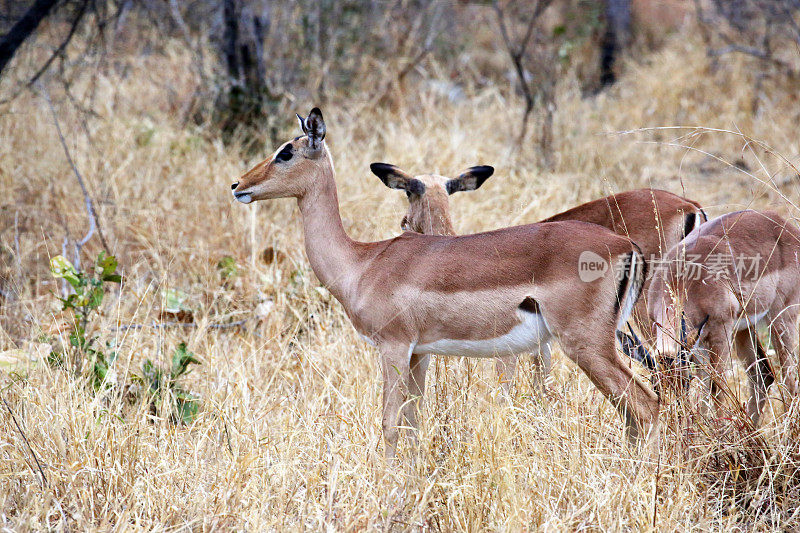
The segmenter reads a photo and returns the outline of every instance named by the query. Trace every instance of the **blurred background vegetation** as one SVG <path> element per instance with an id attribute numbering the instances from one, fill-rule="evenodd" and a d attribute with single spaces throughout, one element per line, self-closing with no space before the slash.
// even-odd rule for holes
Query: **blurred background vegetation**
<path id="1" fill-rule="evenodd" d="M 799 9 L 796 0 L 496 0 L 492 1 L 352 0 L 195 0 L 37 0 L 33 1 L 3 0 L 0 4 L 0 66 L 6 100 L 44 80 L 61 84 L 67 93 L 78 71 L 120 68 L 112 61 L 117 53 L 165 54 L 167 41 L 176 40 L 193 56 L 190 66 L 198 76 L 190 100 L 177 111 L 184 122 L 214 123 L 226 138 L 244 130 L 255 146 L 278 142 L 278 132 L 286 120 L 283 108 L 303 102 L 392 107 L 397 94 L 424 83 L 452 100 L 490 86 L 522 99 L 522 123 L 517 133 L 520 142 L 536 143 L 541 165 L 552 166 L 553 115 L 560 86 L 574 83 L 587 99 L 615 84 L 624 57 L 643 58 L 659 49 L 672 34 L 690 29 L 700 33 L 708 56 L 718 62 L 735 53 L 749 56 L 759 84 L 765 77 L 783 77 L 796 83 L 800 73 L 797 58 L 800 45 Z M 9 63 L 24 44 L 41 49 L 32 74 L 16 75 Z M 91 87 L 87 93 L 69 95 L 75 104 L 91 112 Z M 531 115 L 536 120 L 529 133 L 527 123 Z"/>

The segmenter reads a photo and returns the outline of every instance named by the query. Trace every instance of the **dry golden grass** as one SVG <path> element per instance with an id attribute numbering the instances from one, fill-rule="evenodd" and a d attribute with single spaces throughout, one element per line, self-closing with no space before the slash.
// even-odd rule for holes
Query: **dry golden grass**
<path id="1" fill-rule="evenodd" d="M 761 432 L 749 431 L 736 409 L 721 423 L 698 419 L 689 431 L 679 430 L 675 403 L 664 405 L 665 428 L 657 464 L 648 464 L 624 443 L 617 414 L 581 373 L 557 354 L 545 401 L 536 401 L 525 360 L 517 373 L 514 402 L 503 402 L 491 363 L 440 359 L 430 373 L 420 454 L 414 462 L 404 445 L 399 468 L 383 462 L 380 423 L 380 374 L 376 352 L 360 340 L 337 303 L 320 289 L 304 258 L 299 216 L 291 200 L 243 206 L 233 202 L 228 187 L 248 166 L 236 145 L 226 146 L 208 127 L 185 125 L 179 116 L 197 82 L 179 43 L 166 44 L 167 55 L 122 55 L 96 80 L 95 117 L 79 115 L 55 86 L 51 90 L 71 153 L 91 187 L 104 228 L 125 275 L 125 285 L 107 301 L 94 331 L 118 344 L 117 379 L 122 383 L 147 358 L 164 361 L 182 339 L 203 359 L 186 383 L 203 401 L 201 415 L 189 427 L 176 427 L 139 405 L 127 405 L 123 391 L 95 396 L 83 382 L 28 356 L 0 369 L 0 387 L 46 473 L 44 488 L 30 452 L 6 408 L 0 409 L 0 525 L 18 530 L 201 529 L 295 530 L 306 529 L 576 530 L 793 529 L 799 528 L 798 412 L 768 420 Z M 757 89 L 747 61 L 735 58 L 715 71 L 695 39 L 680 34 L 645 62 L 629 62 L 619 84 L 603 95 L 584 99 L 568 84 L 561 88 L 555 120 L 556 165 L 552 173 L 539 171 L 530 145 L 513 151 L 520 105 L 497 90 L 483 90 L 452 103 L 424 84 L 388 109 L 367 109 L 356 96 L 324 107 L 345 226 L 354 238 L 376 240 L 398 234 L 405 199 L 387 190 L 367 169 L 370 161 L 390 161 L 411 172 L 453 173 L 473 164 L 494 164 L 497 173 L 477 192 L 453 197 L 455 225 L 462 233 L 533 221 L 608 192 L 653 185 L 698 199 L 712 215 L 746 206 L 773 207 L 794 218 L 798 180 L 786 162 L 730 133 L 659 130 L 620 135 L 613 132 L 660 126 L 699 126 L 740 131 L 798 163 L 800 110 L 795 93 L 769 81 Z M 57 285 L 47 272 L 48 257 L 60 253 L 66 227 L 75 239 L 87 226 L 82 197 L 58 141 L 45 99 L 24 93 L 0 113 L 0 242 L 9 297 L 2 302 L 0 350 L 34 354 L 35 340 L 58 324 Z M 114 330 L 119 325 L 157 321 L 166 287 L 187 292 L 198 328 Z M 235 257 L 241 274 L 232 282 L 222 281 L 215 264 L 224 255 Z M 285 109 L 286 138 L 296 135 L 292 112 L 306 112 L 312 102 Z M 208 324 L 250 319 L 247 329 L 209 330 Z M 260 253 L 270 246 L 283 258 L 266 265 Z M 256 307 L 273 301 L 272 311 L 256 322 Z M 88 90 L 89 75 L 76 81 L 76 91 Z M 775 400 L 767 408 L 781 414 L 785 408 Z M 739 159 L 750 175 L 729 165 Z"/>

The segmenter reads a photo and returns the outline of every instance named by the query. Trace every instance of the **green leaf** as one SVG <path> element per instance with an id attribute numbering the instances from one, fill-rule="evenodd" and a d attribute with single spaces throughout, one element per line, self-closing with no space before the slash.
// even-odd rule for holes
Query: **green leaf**
<path id="1" fill-rule="evenodd" d="M 121 275 L 117 274 L 109 274 L 102 277 L 103 281 L 118 283 L 120 283 L 122 279 Z"/>
<path id="2" fill-rule="evenodd" d="M 67 259 L 60 255 L 53 257 L 50 261 L 50 270 L 52 275 L 57 278 L 65 279 L 73 288 L 77 289 L 81 284 L 81 275 Z"/>
<path id="3" fill-rule="evenodd" d="M 57 350 L 53 350 L 47 357 L 47 361 L 48 365 L 55 367 L 62 367 L 65 363 L 65 359 L 64 354 Z"/>
<path id="4" fill-rule="evenodd" d="M 176 391 L 175 406 L 178 421 L 186 425 L 191 423 L 199 412 L 200 404 L 199 400 L 190 394 L 183 391 Z"/>
<path id="5" fill-rule="evenodd" d="M 106 280 L 106 277 L 115 274 L 116 269 L 118 265 L 117 259 L 112 255 L 106 255 L 104 251 L 99 253 L 96 265 L 99 271 L 101 279 Z"/>
<path id="6" fill-rule="evenodd" d="M 62 310 L 70 309 L 74 309 L 77 305 L 80 297 L 76 294 L 71 294 L 64 298 L 58 298 L 62 303 Z"/>
<path id="7" fill-rule="evenodd" d="M 188 351 L 187 346 L 185 342 L 181 342 L 176 348 L 173 353 L 172 362 L 172 367 L 171 378 L 174 380 L 186 373 L 189 365 L 192 364 L 201 364 L 200 362 L 193 353 Z"/>
<path id="8" fill-rule="evenodd" d="M 164 312 L 168 313 L 177 314 L 182 311 L 187 312 L 191 312 L 191 308 L 185 303 L 188 297 L 185 293 L 176 289 L 169 289 L 161 291 L 164 299 Z"/>
<path id="9" fill-rule="evenodd" d="M 102 287 L 95 287 L 88 293 L 87 298 L 87 302 L 86 304 L 89 308 L 94 309 L 98 308 L 102 302 L 104 296 L 104 292 Z"/>
<path id="10" fill-rule="evenodd" d="M 223 279 L 230 279 L 235 277 L 239 274 L 238 269 L 236 262 L 234 258 L 230 256 L 223 256 L 217 264 L 217 268 L 220 272 L 220 274 Z"/>
<path id="11" fill-rule="evenodd" d="M 81 348 L 85 345 L 86 341 L 82 336 L 72 332 L 69 336 L 70 345 L 74 347 Z"/>
<path id="12" fill-rule="evenodd" d="M 158 372 L 155 366 L 151 360 L 147 358 L 142 365 L 143 377 L 145 380 L 150 382 L 154 381 L 157 377 Z"/>

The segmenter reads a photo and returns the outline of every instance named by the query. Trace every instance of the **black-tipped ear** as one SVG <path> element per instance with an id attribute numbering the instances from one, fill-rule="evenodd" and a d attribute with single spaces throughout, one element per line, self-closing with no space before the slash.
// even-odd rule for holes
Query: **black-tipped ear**
<path id="1" fill-rule="evenodd" d="M 687 327 L 686 322 L 685 315 L 682 311 L 680 321 L 680 326 L 679 341 L 681 345 L 685 345 L 687 340 Z"/>
<path id="2" fill-rule="evenodd" d="M 630 358 L 633 359 L 635 358 L 635 343 L 632 337 L 620 330 L 616 330 L 616 336 L 621 346 L 623 353 Z"/>
<path id="3" fill-rule="evenodd" d="M 370 164 L 370 168 L 371 172 L 381 179 L 381 180 L 386 186 L 391 187 L 388 182 L 389 176 L 398 172 L 402 173 L 402 171 L 397 167 L 393 165 L 379 162 L 374 162 Z"/>
<path id="4" fill-rule="evenodd" d="M 314 150 L 319 150 L 321 147 L 326 134 L 326 127 L 320 108 L 314 107 L 304 121 L 304 132 L 308 135 L 310 148 Z"/>
<path id="5" fill-rule="evenodd" d="M 476 166 L 470 168 L 456 178 L 447 181 L 446 186 L 448 194 L 452 194 L 456 192 L 474 190 L 480 187 L 494 172 L 494 168 L 490 166 Z"/>
<path id="6" fill-rule="evenodd" d="M 700 338 L 701 335 L 704 327 L 707 323 L 710 317 L 710 315 L 706 315 L 706 316 L 701 322 L 698 327 L 695 341 Z"/>
<path id="7" fill-rule="evenodd" d="M 370 169 L 387 187 L 391 188 L 404 190 L 411 194 L 422 195 L 425 191 L 425 186 L 421 181 L 414 178 L 396 166 L 389 164 L 377 162 L 370 164 Z"/>
<path id="8" fill-rule="evenodd" d="M 628 324 L 629 335 L 619 330 L 616 331 L 616 336 L 619 341 L 623 351 L 627 356 L 641 363 L 650 370 L 656 370 L 656 361 L 648 349 L 644 345 Z"/>
<path id="9" fill-rule="evenodd" d="M 301 128 L 301 130 L 305 135 L 307 132 L 305 123 L 305 119 L 297 113 L 295 113 L 297 118 L 298 118 L 299 124 Z"/>

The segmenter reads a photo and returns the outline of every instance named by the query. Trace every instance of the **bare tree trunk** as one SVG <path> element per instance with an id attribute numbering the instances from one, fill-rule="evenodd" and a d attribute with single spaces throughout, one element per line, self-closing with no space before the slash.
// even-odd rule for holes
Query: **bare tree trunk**
<path id="1" fill-rule="evenodd" d="M 46 18 L 53 8 L 58 2 L 58 0 L 36 0 L 20 20 L 16 22 L 6 35 L 0 41 L 0 75 L 2 75 L 3 70 L 13 57 L 17 50 L 23 43 L 38 27 L 42 21 Z"/>
<path id="2" fill-rule="evenodd" d="M 237 44 L 239 41 L 239 23 L 236 5 L 236 0 L 224 0 L 223 7 L 224 32 L 223 49 L 228 74 L 235 79 L 239 79 L 240 74 L 237 51 Z"/>
<path id="3" fill-rule="evenodd" d="M 223 0 L 223 15 L 224 32 L 220 47 L 230 84 L 217 105 L 223 131 L 232 132 L 241 127 L 255 126 L 259 130 L 264 128 L 264 119 L 269 113 L 268 107 L 276 103 L 267 80 L 266 56 L 264 45 L 270 25 L 269 6 L 264 3 L 239 0 Z"/>
<path id="4" fill-rule="evenodd" d="M 266 62 L 263 48 L 264 42 L 269 26 L 269 17 L 255 11 L 246 3 L 239 0 L 224 0 L 223 7 L 224 29 L 223 53 L 228 73 L 234 82 L 242 85 L 246 92 L 256 94 L 266 89 Z"/>
<path id="5" fill-rule="evenodd" d="M 601 65 L 600 82 L 603 87 L 613 84 L 616 80 L 616 75 L 614 67 L 620 52 L 629 44 L 630 36 L 631 4 L 630 0 L 605 0 L 606 29 L 601 46 Z"/>

